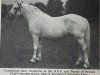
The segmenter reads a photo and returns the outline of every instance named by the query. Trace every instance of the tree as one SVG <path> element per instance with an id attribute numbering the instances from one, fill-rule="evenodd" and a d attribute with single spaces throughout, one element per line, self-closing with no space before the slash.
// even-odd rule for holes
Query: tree
<path id="1" fill-rule="evenodd" d="M 46 7 L 43 3 L 37 2 L 39 3 L 35 3 L 34 6 L 38 7 L 41 11 L 46 12 Z"/>
<path id="2" fill-rule="evenodd" d="M 89 18 L 89 20 L 95 20 L 98 19 L 99 13 L 99 0 L 68 0 L 66 4 L 66 14 L 72 13 L 80 15 L 86 18 Z M 95 19 L 95 18 L 96 18 L 97 19 Z"/>
<path id="3" fill-rule="evenodd" d="M 64 9 L 62 5 L 63 3 L 62 4 L 61 0 L 49 0 L 47 5 L 46 6 L 46 10 L 47 14 L 49 14 L 51 16 L 56 17 L 54 16 L 59 16 L 64 15 L 62 13 Z"/>
<path id="4" fill-rule="evenodd" d="M 6 4 L 2 4 L 1 8 L 2 6 L 1 11 L 1 17 L 3 18 L 7 16 L 7 5 Z"/>

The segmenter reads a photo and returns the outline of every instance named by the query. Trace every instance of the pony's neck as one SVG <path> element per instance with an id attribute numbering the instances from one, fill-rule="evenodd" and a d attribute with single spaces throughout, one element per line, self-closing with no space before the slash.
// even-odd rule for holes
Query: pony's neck
<path id="1" fill-rule="evenodd" d="M 22 10 L 22 14 L 26 19 L 28 21 L 28 23 L 31 23 L 33 20 L 36 20 L 36 18 L 37 18 L 42 16 L 39 15 L 44 14 L 41 10 L 34 6 L 23 3 L 22 3 L 22 9 L 21 10 Z M 30 22 L 31 21 L 31 22 Z"/>

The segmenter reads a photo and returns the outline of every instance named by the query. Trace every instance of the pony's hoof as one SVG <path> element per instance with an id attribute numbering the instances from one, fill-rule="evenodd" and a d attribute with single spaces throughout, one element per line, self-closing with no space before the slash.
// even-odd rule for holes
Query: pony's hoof
<path id="1" fill-rule="evenodd" d="M 83 68 L 88 69 L 89 67 L 89 65 L 88 64 L 84 64 L 83 67 Z"/>
<path id="2" fill-rule="evenodd" d="M 36 60 L 34 59 L 29 60 L 32 62 L 36 62 Z"/>
<path id="3" fill-rule="evenodd" d="M 41 59 L 40 58 L 36 58 L 37 61 L 41 61 Z"/>

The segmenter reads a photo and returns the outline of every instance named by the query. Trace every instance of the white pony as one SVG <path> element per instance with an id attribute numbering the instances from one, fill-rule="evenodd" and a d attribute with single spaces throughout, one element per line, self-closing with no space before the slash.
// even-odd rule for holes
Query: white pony
<path id="1" fill-rule="evenodd" d="M 82 49 L 82 50 L 79 51 L 79 56 L 77 62 L 76 61 L 75 65 L 79 65 L 81 61 L 82 63 L 83 61 L 83 67 L 88 68 L 89 66 L 88 56 L 88 52 L 90 47 L 90 27 L 88 22 L 87 19 L 82 17 L 75 14 L 70 14 L 59 17 L 52 17 L 42 12 L 41 10 L 34 6 L 27 4 L 26 4 L 22 2 L 18 3 L 20 2 L 15 2 L 15 3 L 12 8 L 9 12 L 9 14 L 15 15 L 19 15 L 21 14 L 25 17 L 27 21 L 29 26 L 29 30 L 32 35 L 33 39 L 33 43 L 34 51 L 32 59 L 29 61 L 34 62 L 38 61 L 36 60 L 40 61 L 41 59 L 41 46 L 42 48 L 41 44 L 40 37 L 53 38 L 51 39 L 57 38 L 55 39 L 65 37 L 69 34 L 73 35 L 74 37 L 78 42 Z"/>

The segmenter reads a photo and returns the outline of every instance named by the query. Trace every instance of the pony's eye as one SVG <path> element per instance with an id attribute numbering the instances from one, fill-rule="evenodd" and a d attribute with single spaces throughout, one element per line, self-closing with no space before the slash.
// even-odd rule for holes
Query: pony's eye
<path id="1" fill-rule="evenodd" d="M 18 9 L 16 6 L 14 9 Z"/>

